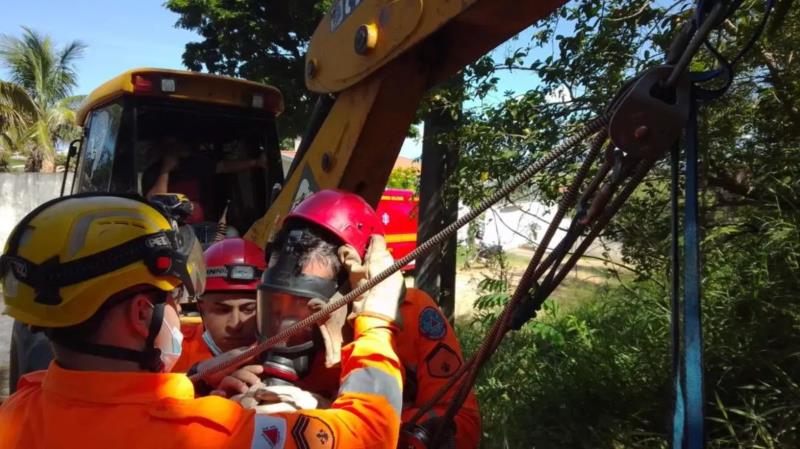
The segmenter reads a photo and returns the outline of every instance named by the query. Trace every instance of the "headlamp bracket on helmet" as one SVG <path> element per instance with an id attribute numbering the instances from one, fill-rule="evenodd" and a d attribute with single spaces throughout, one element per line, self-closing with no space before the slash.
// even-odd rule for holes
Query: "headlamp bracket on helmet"
<path id="1" fill-rule="evenodd" d="M 264 271 L 253 265 L 245 264 L 229 264 L 221 266 L 207 268 L 207 278 L 224 278 L 229 281 L 238 281 L 249 282 L 260 279 Z"/>

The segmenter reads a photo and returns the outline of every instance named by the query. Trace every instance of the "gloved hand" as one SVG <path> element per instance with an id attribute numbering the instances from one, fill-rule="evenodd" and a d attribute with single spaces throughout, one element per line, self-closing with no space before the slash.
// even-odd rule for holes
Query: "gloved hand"
<path id="1" fill-rule="evenodd" d="M 347 307 L 341 307 L 333 312 L 324 323 L 319 325 L 319 330 L 324 342 L 325 352 L 325 367 L 330 368 L 340 363 L 341 359 L 341 350 L 343 342 L 343 338 L 342 329 L 345 323 L 347 316 Z M 309 301 L 309 308 L 314 312 L 321 310 L 327 303 L 317 298 L 315 298 Z M 331 300 L 332 301 L 338 299 L 342 296 L 337 292 Z"/>
<path id="2" fill-rule="evenodd" d="M 266 386 L 262 382 L 251 386 L 246 393 L 231 397 L 231 399 L 238 402 L 245 408 L 254 409 L 259 413 L 273 414 L 274 413 L 289 413 L 303 409 L 329 408 L 330 401 L 322 397 L 301 389 L 295 386 L 287 385 Z"/>
<path id="3" fill-rule="evenodd" d="M 363 295 L 353 303 L 353 313 L 350 318 L 360 315 L 372 316 L 387 320 L 395 325 L 400 325 L 397 321 L 399 304 L 404 285 L 403 275 L 397 271 Z M 351 288 L 355 288 L 391 266 L 395 262 L 387 249 L 384 237 L 380 235 L 372 235 L 363 264 L 357 252 L 352 246 L 346 245 L 339 248 L 338 254 L 349 276 Z"/>

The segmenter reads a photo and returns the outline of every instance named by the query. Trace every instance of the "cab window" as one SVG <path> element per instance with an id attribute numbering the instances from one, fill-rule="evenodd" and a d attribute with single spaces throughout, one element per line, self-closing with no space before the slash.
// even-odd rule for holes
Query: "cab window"
<path id="1" fill-rule="evenodd" d="M 183 193 L 193 203 L 193 212 L 186 222 L 193 225 L 202 243 L 211 242 L 217 235 L 222 221 L 226 224 L 226 236 L 242 235 L 268 208 L 272 186 L 284 182 L 273 117 L 269 114 L 258 114 L 248 110 L 190 104 L 165 104 L 149 99 L 143 99 L 136 108 L 135 171 L 137 190 L 146 196 L 154 192 Z"/>
<path id="2" fill-rule="evenodd" d="M 96 110 L 91 113 L 85 147 L 83 151 L 80 170 L 78 172 L 81 176 L 78 182 L 78 191 L 82 192 L 91 191 L 108 191 L 110 186 L 114 161 L 114 150 L 123 109 L 120 104 L 115 103 Z"/>

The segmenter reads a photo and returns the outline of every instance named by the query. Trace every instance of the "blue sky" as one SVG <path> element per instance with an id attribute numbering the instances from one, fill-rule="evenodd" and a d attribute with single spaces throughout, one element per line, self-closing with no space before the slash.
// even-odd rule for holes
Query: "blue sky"
<path id="1" fill-rule="evenodd" d="M 201 40 L 196 33 L 174 27 L 179 16 L 164 8 L 162 0 L 111 1 L 105 0 L 0 0 L 0 34 L 20 35 L 22 25 L 48 35 L 59 45 L 74 40 L 80 40 L 88 46 L 82 59 L 77 62 L 79 76 L 76 94 L 86 94 L 103 82 L 126 70 L 137 67 L 184 68 L 181 57 L 187 42 Z M 527 73 L 517 72 L 512 73 L 502 72 L 499 92 L 489 97 L 489 102 L 500 100 L 504 90 L 523 92 L 537 81 Z M 408 140 L 400 153 L 406 157 L 417 158 L 421 151 L 421 143 Z M 508 46 L 514 46 L 514 42 L 500 46 L 495 52 L 501 58 L 506 54 Z M 529 38 L 529 33 L 523 33 L 522 40 Z"/>
<path id="2" fill-rule="evenodd" d="M 199 38 L 195 33 L 173 27 L 179 16 L 162 7 L 163 0 L 110 1 L 104 0 L 0 0 L 0 34 L 20 35 L 22 25 L 49 36 L 59 45 L 77 39 L 88 45 L 83 58 L 77 62 L 79 77 L 76 93 L 85 94 L 105 81 L 126 70 L 137 67 L 183 68 L 181 57 L 186 43 Z"/>

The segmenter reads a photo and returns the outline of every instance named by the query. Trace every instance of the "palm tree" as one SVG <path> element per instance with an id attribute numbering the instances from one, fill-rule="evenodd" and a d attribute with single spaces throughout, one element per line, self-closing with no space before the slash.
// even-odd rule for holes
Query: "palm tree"
<path id="1" fill-rule="evenodd" d="M 0 80 L 0 171 L 5 171 L 8 167 L 9 157 L 14 153 L 20 152 L 24 153 L 32 139 L 31 125 L 36 115 L 36 106 L 25 90 L 16 84 Z"/>
<path id="2" fill-rule="evenodd" d="M 72 108 L 81 98 L 70 95 L 77 83 L 77 75 L 73 64 L 81 55 L 86 46 L 78 41 L 73 41 L 60 49 L 56 49 L 50 38 L 39 34 L 23 26 L 22 38 L 0 35 L 0 59 L 10 73 L 11 81 L 24 90 L 33 106 L 33 113 L 23 130 L 17 129 L 15 135 L 23 139 L 30 138 L 27 169 L 32 170 L 52 171 L 54 169 L 55 145 L 59 138 L 66 137 L 75 126 L 75 115 Z M 0 102 L 11 103 L 7 97 Z M 0 92 L 0 96 L 5 97 L 4 92 Z"/>

